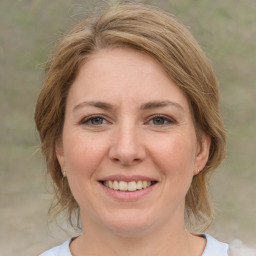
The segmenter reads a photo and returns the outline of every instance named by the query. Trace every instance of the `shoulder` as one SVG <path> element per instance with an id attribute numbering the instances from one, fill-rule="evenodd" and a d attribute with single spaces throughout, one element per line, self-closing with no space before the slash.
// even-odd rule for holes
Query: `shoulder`
<path id="1" fill-rule="evenodd" d="M 71 239 L 70 239 L 68 240 L 62 244 L 58 246 L 51 248 L 53 249 L 48 250 L 38 256 L 72 256 L 70 251 L 69 246 Z"/>
<path id="2" fill-rule="evenodd" d="M 206 246 L 204 252 L 202 256 L 217 256 L 215 255 L 222 256 L 227 256 L 228 254 L 228 244 L 221 242 L 217 240 L 211 236 L 207 234 L 205 234 L 204 237 L 205 237 L 207 241 Z"/>

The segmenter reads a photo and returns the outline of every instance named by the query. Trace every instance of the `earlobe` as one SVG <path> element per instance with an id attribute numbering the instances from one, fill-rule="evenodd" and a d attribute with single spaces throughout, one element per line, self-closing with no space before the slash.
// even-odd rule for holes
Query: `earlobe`
<path id="1" fill-rule="evenodd" d="M 211 143 L 211 140 L 209 136 L 205 134 L 203 134 L 200 142 L 198 142 L 198 148 L 196 157 L 195 166 L 193 174 L 196 175 L 200 173 L 200 171 L 202 171 L 206 164 L 208 160 L 209 156 L 210 147 Z"/>
<path id="2" fill-rule="evenodd" d="M 65 161 L 63 147 L 62 142 L 60 139 L 57 143 L 56 141 L 55 150 L 56 156 L 61 167 L 62 172 L 64 172 L 65 168 Z M 64 173 L 63 174 L 64 176 Z"/>

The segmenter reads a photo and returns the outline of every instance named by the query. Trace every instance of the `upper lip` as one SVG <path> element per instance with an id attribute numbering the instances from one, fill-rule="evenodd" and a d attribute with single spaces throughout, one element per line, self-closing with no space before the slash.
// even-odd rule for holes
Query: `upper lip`
<path id="1" fill-rule="evenodd" d="M 103 178 L 99 179 L 99 181 L 110 181 L 108 180 L 115 181 L 124 181 L 128 182 L 133 181 L 157 181 L 156 179 L 140 175 L 133 175 L 129 176 L 121 175 L 109 175 L 111 176 L 107 176 Z"/>

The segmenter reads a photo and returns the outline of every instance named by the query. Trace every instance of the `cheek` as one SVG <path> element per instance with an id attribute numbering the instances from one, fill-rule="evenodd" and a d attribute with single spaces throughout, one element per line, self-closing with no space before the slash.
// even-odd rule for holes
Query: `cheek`
<path id="1" fill-rule="evenodd" d="M 159 197 L 159 203 L 164 202 L 164 208 L 163 213 L 166 213 L 167 218 L 171 215 L 178 209 L 180 213 L 184 211 L 185 198 L 191 184 L 193 176 L 193 169 L 195 161 L 195 148 L 193 140 L 189 139 L 189 136 L 171 136 L 162 141 L 158 140 L 158 142 L 155 141 L 154 151 L 151 155 L 155 165 L 158 169 L 161 176 L 160 177 L 162 184 L 161 188 L 162 190 L 162 201 Z"/>
<path id="2" fill-rule="evenodd" d="M 105 144 L 102 140 L 101 142 L 96 139 L 89 136 L 85 134 L 78 134 L 76 133 L 71 136 L 67 136 L 66 140 L 64 140 L 64 148 L 66 149 L 64 153 L 65 160 L 66 162 L 67 170 L 72 170 L 72 173 L 79 175 L 92 175 L 94 171 L 100 163 L 104 155 L 106 150 L 104 146 Z"/>
<path id="3" fill-rule="evenodd" d="M 193 139 L 192 139 L 187 136 L 181 134 L 178 136 L 174 136 L 166 137 L 164 141 L 157 140 L 153 143 L 154 147 L 152 150 L 156 153 L 152 153 L 152 157 L 157 164 L 157 165 L 161 167 L 162 171 L 167 175 L 175 175 L 179 176 L 184 174 L 192 174 L 194 169 L 196 154 L 196 144 Z"/>
<path id="4" fill-rule="evenodd" d="M 103 147 L 104 143 L 100 143 L 96 138 L 96 140 L 87 135 L 80 133 L 76 133 L 72 134 L 71 131 L 66 138 L 65 136 L 63 140 L 63 145 L 65 150 L 64 155 L 66 165 L 69 184 L 73 195 L 76 200 L 80 206 L 85 205 L 91 205 L 92 203 L 90 196 L 84 196 L 86 195 L 90 195 L 93 193 L 91 184 L 94 184 L 96 179 L 97 171 L 105 154 L 106 149 Z"/>

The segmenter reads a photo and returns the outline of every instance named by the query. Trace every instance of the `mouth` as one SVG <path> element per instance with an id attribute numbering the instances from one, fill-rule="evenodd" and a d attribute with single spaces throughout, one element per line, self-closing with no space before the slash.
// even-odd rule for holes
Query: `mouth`
<path id="1" fill-rule="evenodd" d="M 135 181 L 135 180 L 127 182 L 128 181 L 119 180 L 121 181 L 115 180 L 104 180 L 99 182 L 101 183 L 101 184 L 108 188 L 112 190 L 118 191 L 129 192 L 133 192 L 143 190 L 148 188 L 156 184 L 157 182 L 157 181 L 139 180 Z"/>

